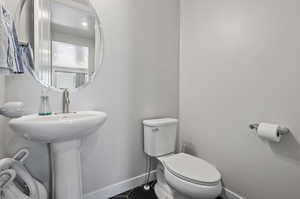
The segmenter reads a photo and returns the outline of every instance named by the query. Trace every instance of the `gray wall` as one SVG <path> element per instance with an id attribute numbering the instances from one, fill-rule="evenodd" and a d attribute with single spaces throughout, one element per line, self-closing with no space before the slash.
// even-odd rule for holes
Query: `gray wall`
<path id="1" fill-rule="evenodd" d="M 5 101 L 5 78 L 4 76 L 0 76 L 0 106 L 2 106 Z M 3 138 L 5 125 L 5 119 L 4 117 L 0 115 L 0 137 L 2 137 Z M 3 147 L 4 145 L 3 140 L 4 139 L 0 139 L 0 158 L 2 157 L 4 153 L 4 149 Z"/>
<path id="2" fill-rule="evenodd" d="M 225 185 L 230 189 L 249 199 L 292 199 L 299 198 L 300 192 L 299 186 L 300 182 L 300 127 L 299 123 L 300 113 L 300 82 L 299 78 L 300 70 L 300 22 L 299 17 L 300 1 L 288 0 L 229 0 L 225 1 L 211 0 L 181 0 L 181 50 L 180 83 L 180 112 L 181 126 L 180 131 L 184 142 L 189 143 L 189 151 L 209 161 L 217 166 L 222 173 Z M 263 121 L 285 125 L 291 128 L 292 134 L 287 136 L 278 144 L 271 144 L 264 142 L 248 129 L 248 123 Z"/>
<path id="3" fill-rule="evenodd" d="M 82 148 L 83 175 L 84 181 L 84 192 L 90 192 L 138 175 L 145 172 L 146 160 L 143 151 L 142 129 L 141 120 L 145 118 L 164 116 L 178 117 L 178 90 L 179 14 L 179 1 L 175 0 L 119 0 L 99 1 L 93 0 L 92 2 L 103 21 L 105 34 L 105 53 L 104 64 L 98 76 L 90 86 L 80 92 L 71 95 L 71 110 L 102 110 L 108 113 L 108 119 L 104 126 L 94 135 L 83 141 Z M 7 78 L 6 100 L 21 100 L 25 102 L 27 112 L 38 112 L 40 89 L 37 83 L 27 76 Z M 32 155 L 28 165 L 37 177 L 47 180 L 47 156 L 45 146 L 24 141 L 15 137 L 9 130 L 6 134 L 6 148 L 8 154 L 23 145 L 31 147 Z M 54 111 L 61 111 L 61 95 L 50 93 L 52 106 Z M 12 10 L 15 5 L 11 0 L 6 0 Z"/>

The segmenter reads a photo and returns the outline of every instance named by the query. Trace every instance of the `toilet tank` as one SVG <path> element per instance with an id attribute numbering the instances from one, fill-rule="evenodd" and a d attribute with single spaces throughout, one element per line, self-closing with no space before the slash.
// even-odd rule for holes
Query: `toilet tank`
<path id="1" fill-rule="evenodd" d="M 176 145 L 176 141 L 177 129 L 178 120 L 173 118 L 163 118 L 159 119 L 145 120 L 143 121 L 144 129 L 144 150 L 146 154 L 152 157 L 156 157 L 165 155 L 171 153 L 175 152 Z"/>

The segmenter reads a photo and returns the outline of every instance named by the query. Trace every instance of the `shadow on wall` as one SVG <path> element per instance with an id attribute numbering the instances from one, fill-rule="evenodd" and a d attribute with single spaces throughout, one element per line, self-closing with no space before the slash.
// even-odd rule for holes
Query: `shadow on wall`
<path id="1" fill-rule="evenodd" d="M 288 159 L 286 160 L 292 161 L 299 165 L 300 165 L 300 145 L 296 138 L 293 134 L 293 131 L 288 134 L 283 136 L 280 142 L 279 143 L 266 141 L 269 145 L 273 153 L 281 158 Z M 188 154 L 192 155 L 197 156 L 196 150 L 194 144 L 190 142 L 184 141 L 182 145 L 182 151 Z"/>
<path id="2" fill-rule="evenodd" d="M 273 142 L 269 142 L 269 145 L 272 151 L 277 155 L 283 158 L 294 161 L 295 162 L 300 165 L 300 145 L 295 137 L 292 132 L 282 137 L 281 142 L 277 143 Z"/>
<path id="3" fill-rule="evenodd" d="M 196 148 L 193 143 L 185 141 L 183 141 L 183 143 L 181 147 L 180 151 L 194 156 L 197 156 L 196 149 Z"/>

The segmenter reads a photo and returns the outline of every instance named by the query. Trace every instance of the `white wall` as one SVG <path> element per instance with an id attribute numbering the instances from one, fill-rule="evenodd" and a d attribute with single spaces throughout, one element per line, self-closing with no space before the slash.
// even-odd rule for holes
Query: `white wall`
<path id="1" fill-rule="evenodd" d="M 225 185 L 230 189 L 249 199 L 292 199 L 299 198 L 300 192 L 299 186 L 300 182 L 300 127 L 299 123 L 300 113 L 300 82 L 299 78 L 300 70 L 300 36 L 300 1 L 286 0 L 229 0 L 225 1 L 209 0 L 181 0 L 181 50 L 180 83 L 180 112 L 182 141 L 190 143 L 189 150 L 198 156 L 208 160 L 219 168 L 223 176 Z M 248 123 L 263 121 L 283 124 L 289 127 L 293 133 L 287 136 L 278 144 L 271 144 L 264 142 L 248 129 Z"/>
<path id="2" fill-rule="evenodd" d="M 2 106 L 5 100 L 5 78 L 4 76 L 0 76 L 0 106 Z M 4 124 L 5 120 L 4 117 L 0 115 L 0 137 L 3 137 L 4 133 L 5 123 Z M 4 150 L 3 145 L 4 147 L 3 139 L 0 139 L 0 159 L 3 156 L 4 152 Z"/>
<path id="3" fill-rule="evenodd" d="M 99 1 L 93 0 L 92 2 L 103 21 L 105 34 L 105 53 L 104 64 L 95 81 L 90 86 L 78 93 L 71 94 L 71 110 L 102 110 L 108 113 L 109 118 L 105 125 L 94 135 L 83 141 L 82 148 L 82 153 L 84 188 L 85 193 L 107 186 L 138 175 L 145 172 L 145 165 L 146 161 L 143 151 L 142 129 L 141 120 L 145 118 L 164 116 L 178 117 L 178 57 L 179 47 L 178 43 L 179 37 L 179 2 L 175 0 L 115 0 Z M 7 88 L 6 92 L 7 100 L 20 100 L 25 101 L 27 112 L 36 112 L 38 108 L 40 91 L 38 84 L 26 75 L 7 79 Z M 47 180 L 47 160 L 46 147 L 41 145 L 22 141 L 9 132 L 6 134 L 7 142 L 6 148 L 10 154 L 15 148 L 24 145 L 30 145 L 32 153 L 31 161 L 28 161 L 29 166 L 37 177 Z M 54 111 L 61 111 L 61 95 L 51 93 L 51 102 Z M 8 0 L 7 4 L 13 4 Z"/>

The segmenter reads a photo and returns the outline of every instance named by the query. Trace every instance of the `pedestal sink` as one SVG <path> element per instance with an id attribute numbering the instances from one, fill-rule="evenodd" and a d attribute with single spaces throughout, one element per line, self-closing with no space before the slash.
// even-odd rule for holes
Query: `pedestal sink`
<path id="1" fill-rule="evenodd" d="M 48 116 L 30 115 L 21 117 L 17 119 L 10 120 L 9 124 L 12 129 L 17 134 L 31 140 L 43 143 L 50 143 L 54 161 L 55 181 L 55 199 L 83 199 L 82 186 L 80 152 L 80 148 L 81 138 L 90 135 L 103 125 L 107 117 L 106 113 L 93 111 L 84 111 L 80 112 L 63 114 L 55 114 Z"/>

